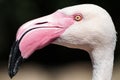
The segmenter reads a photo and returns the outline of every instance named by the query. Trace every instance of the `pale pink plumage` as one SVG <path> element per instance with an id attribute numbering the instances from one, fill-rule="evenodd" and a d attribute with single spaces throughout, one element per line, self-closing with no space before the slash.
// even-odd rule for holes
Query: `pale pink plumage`
<path id="1" fill-rule="evenodd" d="M 92 80 L 111 80 L 112 74 L 113 65 L 114 57 L 114 51 L 116 43 L 116 31 L 112 20 L 110 16 L 107 12 L 107 11 L 100 7 L 92 4 L 84 4 L 82 5 L 78 5 L 65 8 L 59 10 L 54 13 L 47 16 L 35 19 L 28 22 L 21 26 L 17 33 L 16 40 L 15 44 L 12 46 L 9 61 L 9 73 L 10 77 L 12 77 L 17 73 L 19 64 L 20 64 L 23 58 L 28 58 L 35 50 L 40 49 L 44 47 L 52 42 L 55 44 L 56 44 L 72 48 L 75 48 L 82 49 L 88 52 L 91 58 L 93 65 L 93 75 Z"/>

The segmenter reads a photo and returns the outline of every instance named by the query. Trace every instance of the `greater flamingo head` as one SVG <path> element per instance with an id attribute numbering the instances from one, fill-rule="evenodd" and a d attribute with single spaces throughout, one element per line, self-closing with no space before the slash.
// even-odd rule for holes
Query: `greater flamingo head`
<path id="1" fill-rule="evenodd" d="M 16 41 L 12 47 L 9 61 L 9 74 L 12 78 L 16 73 L 17 71 L 22 59 L 25 59 L 29 57 L 35 50 L 40 49 L 46 46 L 51 43 L 61 45 L 72 48 L 76 48 L 83 49 L 89 52 L 89 53 L 96 48 L 102 46 L 109 44 L 111 44 L 115 45 L 115 43 L 116 35 L 115 37 L 116 32 L 114 28 L 114 25 L 108 13 L 102 8 L 98 6 L 91 4 L 85 4 L 81 5 L 78 5 L 65 8 L 57 10 L 57 11 L 47 16 L 35 19 L 28 22 L 22 25 L 19 29 L 16 36 Z"/>

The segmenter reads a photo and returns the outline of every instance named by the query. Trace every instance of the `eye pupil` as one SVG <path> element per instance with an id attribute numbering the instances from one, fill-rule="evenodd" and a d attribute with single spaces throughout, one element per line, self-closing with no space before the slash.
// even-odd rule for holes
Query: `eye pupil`
<path id="1" fill-rule="evenodd" d="M 79 21 L 83 18 L 79 15 L 78 15 L 73 18 L 77 21 Z"/>

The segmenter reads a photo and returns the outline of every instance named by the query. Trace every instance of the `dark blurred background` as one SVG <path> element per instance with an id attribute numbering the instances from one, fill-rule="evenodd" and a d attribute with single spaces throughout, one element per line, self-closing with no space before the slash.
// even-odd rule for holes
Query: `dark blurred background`
<path id="1" fill-rule="evenodd" d="M 17 29 L 25 22 L 35 18 L 47 15 L 57 10 L 58 9 L 78 4 L 90 3 L 99 5 L 100 6 L 107 10 L 108 12 L 111 16 L 115 25 L 117 32 L 118 39 L 116 48 L 115 53 L 115 65 L 119 64 L 120 62 L 120 45 L 119 41 L 120 23 L 120 9 L 119 1 L 111 0 L 0 0 L 0 66 L 4 65 L 2 64 L 4 63 L 6 67 L 7 65 L 8 59 L 10 50 L 13 43 L 15 39 Z M 25 61 L 27 63 L 34 63 L 39 64 L 46 67 L 60 67 L 60 66 L 72 63 L 79 62 L 90 62 L 90 59 L 88 54 L 84 51 L 75 49 L 71 49 L 64 47 L 63 47 L 56 45 L 50 45 L 40 50 L 36 51 L 30 58 Z"/>

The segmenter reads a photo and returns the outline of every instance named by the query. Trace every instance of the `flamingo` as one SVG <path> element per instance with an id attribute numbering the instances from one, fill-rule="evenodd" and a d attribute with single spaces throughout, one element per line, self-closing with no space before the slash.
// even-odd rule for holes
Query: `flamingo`
<path id="1" fill-rule="evenodd" d="M 112 76 L 113 65 L 114 57 L 114 53 L 116 42 L 116 32 L 113 21 L 112 21 L 111 17 L 107 11 L 99 6 L 94 4 L 79 4 L 81 5 L 76 5 L 67 7 L 62 9 L 59 9 L 53 13 L 49 15 L 42 17 L 29 21 L 21 26 L 18 30 L 16 37 L 15 43 L 13 45 L 10 52 L 8 68 L 9 70 L 9 76 L 12 78 L 17 72 L 19 67 L 23 60 L 28 58 L 31 54 L 32 55 L 35 50 L 41 49 L 46 46 L 50 44 L 55 44 L 71 48 L 75 48 L 80 49 L 87 51 L 90 56 L 93 67 L 93 71 L 92 80 L 111 80 Z"/>

